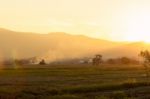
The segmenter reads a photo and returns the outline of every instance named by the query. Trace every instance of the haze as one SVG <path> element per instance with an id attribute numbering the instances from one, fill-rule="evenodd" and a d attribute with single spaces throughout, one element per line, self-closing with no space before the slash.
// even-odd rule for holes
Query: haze
<path id="1" fill-rule="evenodd" d="M 122 41 L 145 41 L 149 42 L 150 30 L 149 28 L 150 24 L 150 11 L 149 13 L 150 7 L 150 1 L 148 0 L 0 0 L 0 27 L 1 27 L 17 31 L 22 31 L 26 32 L 27 31 L 40 33 L 59 32 L 66 32 L 72 34 L 79 34 L 86 35 L 92 37 L 100 38 L 109 40 Z"/>
<path id="2" fill-rule="evenodd" d="M 84 36 L 78 35 L 71 35 L 66 33 L 60 32 L 56 32 L 48 34 L 43 34 L 24 32 L 11 31 L 9 30 L 0 28 L 0 61 L 7 59 L 18 59 L 31 58 L 35 57 L 40 60 L 44 58 L 47 62 L 62 61 L 62 60 L 75 59 L 89 57 L 93 57 L 94 54 L 100 53 L 102 54 L 104 59 L 108 58 L 112 58 L 125 56 L 127 57 L 138 58 L 138 55 L 140 51 L 146 49 L 150 49 L 150 44 L 139 42 L 130 43 L 114 42 L 100 39 L 96 39 Z"/>

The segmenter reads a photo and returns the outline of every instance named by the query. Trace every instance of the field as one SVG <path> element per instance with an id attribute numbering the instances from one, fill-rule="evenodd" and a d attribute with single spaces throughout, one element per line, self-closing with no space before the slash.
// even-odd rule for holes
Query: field
<path id="1" fill-rule="evenodd" d="M 98 66 L 86 65 L 71 65 L 49 66 L 50 65 L 43 66 L 37 65 L 27 66 L 23 66 L 16 65 L 5 68 L 4 66 L 0 70 L 0 99 L 150 99 L 150 78 L 145 77 L 145 70 L 142 66 L 126 65 L 102 65 Z"/>

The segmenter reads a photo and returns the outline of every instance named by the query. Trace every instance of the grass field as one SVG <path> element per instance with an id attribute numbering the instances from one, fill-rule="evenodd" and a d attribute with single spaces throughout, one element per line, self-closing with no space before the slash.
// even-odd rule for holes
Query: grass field
<path id="1" fill-rule="evenodd" d="M 86 65 L 82 65 L 78 66 L 74 65 L 46 66 L 34 65 L 32 66 L 11 66 L 8 68 L 2 68 L 0 71 L 0 99 L 150 99 L 150 78 L 145 77 L 145 71 L 143 67 L 138 66 L 114 65 L 115 66 L 108 65 L 94 66 Z"/>

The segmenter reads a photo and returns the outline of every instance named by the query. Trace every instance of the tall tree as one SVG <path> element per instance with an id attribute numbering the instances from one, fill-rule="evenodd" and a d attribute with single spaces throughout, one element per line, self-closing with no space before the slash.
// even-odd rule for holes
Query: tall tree
<path id="1" fill-rule="evenodd" d="M 150 52 L 147 50 L 143 51 L 142 52 L 141 50 L 140 55 L 144 60 L 143 59 L 143 64 L 146 70 L 146 76 L 149 77 L 149 73 L 150 59 Z"/>

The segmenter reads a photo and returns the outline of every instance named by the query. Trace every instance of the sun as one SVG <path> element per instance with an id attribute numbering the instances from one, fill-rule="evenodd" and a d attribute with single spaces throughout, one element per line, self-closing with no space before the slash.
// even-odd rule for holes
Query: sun
<path id="1" fill-rule="evenodd" d="M 150 43 L 150 34 L 144 33 L 132 32 L 133 33 L 128 33 L 130 34 L 125 37 L 126 41 L 137 42 L 141 41 L 140 42 Z"/>
<path id="2" fill-rule="evenodd" d="M 150 43 L 150 39 L 146 39 L 148 40 L 144 40 L 145 43 Z"/>
<path id="3" fill-rule="evenodd" d="M 124 35 L 123 36 L 125 40 L 130 41 L 141 41 L 145 42 L 150 43 L 150 12 L 149 14 L 150 7 L 149 9 L 144 6 L 142 7 L 140 7 L 136 9 L 129 10 L 123 14 L 124 16 L 122 20 L 122 25 L 123 23 L 124 27 L 122 31 Z"/>
<path id="4" fill-rule="evenodd" d="M 129 41 L 137 41 L 135 42 L 139 41 L 142 41 L 148 43 L 150 43 L 150 30 L 148 29 L 146 29 L 142 28 L 142 26 L 138 28 L 139 27 L 134 26 L 136 27 L 132 27 L 132 30 L 125 34 L 127 34 L 125 37 L 126 40 Z M 146 25 L 145 24 L 145 26 L 146 26 Z"/>

